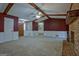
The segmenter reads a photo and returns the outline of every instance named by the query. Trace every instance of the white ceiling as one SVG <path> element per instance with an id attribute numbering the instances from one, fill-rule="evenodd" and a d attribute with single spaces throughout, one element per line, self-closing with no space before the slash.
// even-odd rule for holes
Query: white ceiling
<path id="1" fill-rule="evenodd" d="M 15 3 L 8 13 L 8 14 L 12 15 L 17 16 L 20 18 L 30 20 L 31 21 L 36 19 L 36 16 L 39 12 L 30 5 L 26 3 Z M 36 3 L 36 5 L 40 7 L 45 13 L 50 14 L 59 14 L 60 12 L 60 14 L 64 13 L 68 13 L 67 12 L 70 8 L 70 4 L 66 3 Z M 0 12 L 4 12 L 3 11 L 7 5 L 8 4 L 1 4 L 0 2 Z M 65 16 L 53 16 L 51 17 L 60 18 L 65 18 Z"/>
<path id="2" fill-rule="evenodd" d="M 18 16 L 19 18 L 26 19 L 33 20 L 37 17 L 35 17 L 38 12 L 38 11 L 28 4 L 26 3 L 17 3 L 19 4 L 14 4 L 13 6 L 8 13 L 8 14 Z"/>
<path id="3" fill-rule="evenodd" d="M 8 4 L 6 3 L 0 3 L 0 12 L 3 12 L 6 7 Z"/>
<path id="4" fill-rule="evenodd" d="M 46 14 L 66 14 L 67 12 L 70 8 L 70 5 L 72 4 L 64 3 L 36 3 L 36 5 L 42 9 Z M 49 16 L 52 18 L 66 18 L 66 16 Z M 42 19 L 38 19 L 41 21 L 43 18 L 44 20 L 44 16 Z M 38 20 L 37 19 L 37 21 L 38 21 Z"/>
<path id="5" fill-rule="evenodd" d="M 65 13 L 70 9 L 70 5 L 72 4 L 64 3 L 43 3 L 45 4 L 41 3 L 37 3 L 36 5 L 38 5 L 45 13 L 50 14 L 58 14 Z"/>

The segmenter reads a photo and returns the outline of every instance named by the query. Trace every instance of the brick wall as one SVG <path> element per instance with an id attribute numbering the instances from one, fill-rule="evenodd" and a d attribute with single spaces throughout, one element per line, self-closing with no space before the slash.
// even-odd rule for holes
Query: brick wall
<path id="1" fill-rule="evenodd" d="M 75 18 L 76 21 L 75 21 L 69 25 L 69 36 L 71 42 L 71 31 L 75 32 L 74 33 L 74 49 L 77 55 L 79 55 L 79 15 L 76 20 Z M 71 10 L 75 10 L 79 9 L 79 3 L 74 3 L 72 6 Z M 74 17 L 73 16 L 73 18 L 74 18 Z"/>
<path id="2" fill-rule="evenodd" d="M 70 38 L 69 36 L 71 42 L 71 31 L 75 32 L 74 33 L 74 49 L 79 56 L 79 16 L 76 21 L 69 25 L 69 34 Z"/>

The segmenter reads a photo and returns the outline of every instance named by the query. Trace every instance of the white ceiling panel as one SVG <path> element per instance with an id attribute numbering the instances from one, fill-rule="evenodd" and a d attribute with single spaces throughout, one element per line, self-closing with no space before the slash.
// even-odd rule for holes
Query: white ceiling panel
<path id="1" fill-rule="evenodd" d="M 17 3 L 19 4 L 14 4 L 10 11 L 9 10 L 8 14 L 17 16 L 24 19 L 34 20 L 35 19 L 35 15 L 39 12 L 30 5 L 26 3 Z"/>
<path id="2" fill-rule="evenodd" d="M 64 3 L 46 3 L 42 4 L 44 3 L 37 4 L 39 3 L 35 4 L 40 7 L 44 12 L 48 14 L 48 13 L 51 14 L 56 14 L 61 13 L 59 14 L 63 13 L 65 13 L 70 9 L 70 5 L 72 4 Z"/>
<path id="3" fill-rule="evenodd" d="M 0 3 L 0 12 L 3 12 L 8 4 L 6 3 Z"/>
<path id="4" fill-rule="evenodd" d="M 12 8 L 10 9 L 10 11 L 7 13 L 11 15 L 18 16 L 19 18 L 21 18 L 21 19 L 27 19 L 31 21 L 36 19 L 36 15 L 38 15 L 38 11 L 35 9 L 32 6 L 26 3 L 15 3 Z M 36 3 L 37 6 L 39 6 L 44 12 L 48 14 L 62 14 L 62 13 L 67 13 L 67 11 L 70 9 L 70 4 L 67 3 Z M 52 17 L 54 17 L 54 18 L 67 18 L 65 16 L 52 16 Z M 50 16 L 51 17 L 51 16 Z"/>

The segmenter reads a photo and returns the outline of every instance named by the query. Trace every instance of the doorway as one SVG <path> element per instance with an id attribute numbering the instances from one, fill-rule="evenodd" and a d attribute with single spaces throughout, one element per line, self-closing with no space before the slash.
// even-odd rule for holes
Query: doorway
<path id="1" fill-rule="evenodd" d="M 19 36 L 21 36 L 19 37 L 24 36 L 24 23 L 19 23 Z"/>
<path id="2" fill-rule="evenodd" d="M 71 31 L 71 41 L 74 45 L 74 33 L 75 32 Z"/>

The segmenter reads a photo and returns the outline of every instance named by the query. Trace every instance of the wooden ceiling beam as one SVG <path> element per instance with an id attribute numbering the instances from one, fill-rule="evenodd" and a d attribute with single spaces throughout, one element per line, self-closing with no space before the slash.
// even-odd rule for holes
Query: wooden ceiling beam
<path id="1" fill-rule="evenodd" d="M 70 7 L 70 11 L 72 9 L 73 3 L 71 3 Z"/>
<path id="2" fill-rule="evenodd" d="M 50 16 L 66 16 L 68 14 L 47 14 Z"/>
<path id="3" fill-rule="evenodd" d="M 48 14 L 48 16 L 67 16 L 67 14 Z M 45 16 L 40 16 L 43 17 Z"/>
<path id="4" fill-rule="evenodd" d="M 5 9 L 3 13 L 7 14 L 14 4 L 15 3 L 9 3 Z"/>
<path id="5" fill-rule="evenodd" d="M 67 16 L 67 14 L 66 13 L 63 13 L 59 14 L 48 14 L 48 16 Z M 40 18 L 44 17 L 45 16 L 41 16 Z M 35 19 L 34 21 L 38 20 L 39 19 Z"/>
<path id="6" fill-rule="evenodd" d="M 67 14 L 63 13 L 65 14 L 62 13 L 60 14 L 48 14 L 48 16 L 67 16 Z M 41 18 L 45 16 L 41 16 L 40 18 Z M 35 19 L 34 21 L 35 21 L 39 19 Z"/>
<path id="7" fill-rule="evenodd" d="M 34 3 L 28 3 L 37 10 L 39 11 L 45 16 L 49 19 L 51 17 L 47 16 L 49 15 L 47 14 L 42 10 Z"/>

